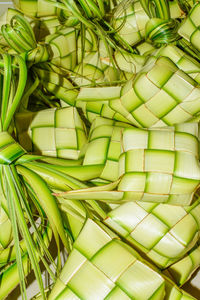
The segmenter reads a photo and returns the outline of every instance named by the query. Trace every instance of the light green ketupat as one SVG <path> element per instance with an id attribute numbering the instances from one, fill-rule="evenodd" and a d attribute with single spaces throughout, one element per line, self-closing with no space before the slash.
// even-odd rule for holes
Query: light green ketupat
<path id="1" fill-rule="evenodd" d="M 127 242 L 140 251 L 147 257 L 153 261 L 159 268 L 165 268 L 179 260 L 196 244 L 199 238 L 200 228 L 200 218 L 199 214 L 200 210 L 200 202 L 199 199 L 191 206 L 184 207 L 165 204 L 138 202 L 131 202 L 123 204 L 110 211 L 104 221 L 104 223 L 126 240 Z"/>
<path id="2" fill-rule="evenodd" d="M 99 177 L 103 181 L 107 182 L 112 181 L 118 180 L 119 166 L 119 159 L 121 152 L 121 141 L 122 135 L 124 128 L 131 127 L 130 125 L 122 122 L 118 122 L 111 120 L 103 118 L 97 117 L 92 124 L 90 130 L 88 142 L 86 148 L 83 162 L 83 166 L 94 165 L 99 165 L 104 167 Z"/>
<path id="3" fill-rule="evenodd" d="M 119 161 L 119 170 L 120 182 L 118 186 L 118 191 L 122 191 L 126 194 L 125 198 L 135 201 L 162 202 L 180 205 L 190 205 L 193 199 L 194 193 L 200 185 L 200 171 L 198 142 L 199 128 L 198 123 L 185 123 L 170 127 L 143 129 L 135 128 L 125 129 L 123 135 L 123 149 Z"/>
<path id="4" fill-rule="evenodd" d="M 140 2 L 141 1 L 134 1 L 130 2 L 126 1 L 119 1 L 118 7 L 117 5 L 113 16 L 113 21 L 111 18 L 111 23 L 113 27 L 116 31 L 128 44 L 132 46 L 144 39 L 145 35 L 145 26 L 149 18 L 145 12 Z"/>
<path id="5" fill-rule="evenodd" d="M 110 184 L 105 185 L 100 188 L 95 187 L 68 192 L 62 196 L 69 199 L 84 200 L 85 198 L 119 204 L 124 202 L 133 201 L 164 203 L 183 206 L 190 205 L 194 199 L 194 194 L 198 188 L 200 183 L 199 145 L 198 135 L 199 137 L 199 127 L 198 123 L 183 123 L 175 126 L 158 128 L 142 129 L 133 127 L 124 129 L 122 136 L 122 152 L 119 158 L 119 176 L 118 180 Z"/>
<path id="6" fill-rule="evenodd" d="M 89 219 L 88 219 L 80 234 L 73 245 L 73 249 L 48 299 L 69 299 L 73 297 L 75 299 L 85 299 L 89 300 L 98 299 L 160 299 L 164 299 L 165 289 L 164 279 L 157 273 L 148 266 L 145 263 L 134 250 L 119 240 L 111 231 Z M 86 238 L 88 242 L 85 243 Z M 140 292 L 142 288 L 143 293 Z"/>
<path id="7" fill-rule="evenodd" d="M 94 299 L 105 300 L 118 299 L 122 300 L 134 299 L 141 300 L 152 299 L 178 300 L 195 299 L 181 290 L 166 277 L 164 277 L 155 270 L 145 260 L 141 258 L 139 254 L 129 246 L 121 241 L 113 232 L 99 222 L 95 222 L 90 219 L 88 219 L 73 246 L 73 249 L 69 256 L 67 261 L 64 266 L 61 273 L 50 294 L 47 300 L 76 299 L 92 300 Z M 84 243 L 87 238 L 88 243 Z"/>
<path id="8" fill-rule="evenodd" d="M 64 27 L 62 28 L 57 30 L 55 34 L 47 35 L 45 38 L 45 42 L 49 44 L 53 53 L 53 58 L 51 59 L 51 63 L 59 67 L 61 67 L 72 70 L 75 66 L 77 62 L 77 43 L 76 39 L 77 39 L 78 30 L 73 27 Z"/>
<path id="9" fill-rule="evenodd" d="M 100 114 L 106 117 L 128 122 L 138 127 L 153 127 L 170 126 L 179 123 L 190 121 L 194 118 L 199 115 L 200 109 L 200 104 L 199 100 L 200 94 L 200 89 L 196 81 L 180 69 L 167 57 L 160 57 L 157 59 L 151 57 L 145 64 L 143 68 L 139 71 L 134 79 L 127 82 L 124 86 L 95 88 L 82 88 L 77 97 L 77 106 L 81 106 L 80 103 L 86 103 L 90 108 L 86 107 L 86 111 L 92 111 L 93 113 Z M 108 114 L 102 114 L 102 107 Z"/>
<path id="10" fill-rule="evenodd" d="M 83 155 L 82 151 L 87 140 L 87 135 L 85 126 L 76 108 L 71 106 L 58 109 L 57 108 L 47 109 L 36 112 L 22 112 L 17 114 L 15 118 L 19 142 L 26 150 L 35 154 L 41 154 L 46 156 L 50 156 L 77 160 Z"/>

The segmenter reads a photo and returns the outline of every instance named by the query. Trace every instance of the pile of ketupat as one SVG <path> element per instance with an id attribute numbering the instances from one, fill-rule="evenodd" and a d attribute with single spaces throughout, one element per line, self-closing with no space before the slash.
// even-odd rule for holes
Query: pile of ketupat
<path id="1" fill-rule="evenodd" d="M 1 31 L 0 40 L 0 91 L 1 95 L 0 116 L 0 299 L 5 299 L 19 283 L 22 299 L 28 299 L 26 276 L 33 271 L 41 292 L 32 299 L 65 300 L 162 300 L 185 300 L 196 299 L 180 288 L 200 266 L 200 166 L 199 162 L 200 112 L 200 2 L 187 0 L 34 0 L 14 0 L 15 8 L 9 8 L 0 18 Z M 52 284 L 45 287 L 42 278 L 42 267 L 49 274 Z M 61 261 L 61 251 L 63 247 L 68 257 L 63 267 Z M 57 258 L 55 262 L 50 244 L 56 246 Z"/>

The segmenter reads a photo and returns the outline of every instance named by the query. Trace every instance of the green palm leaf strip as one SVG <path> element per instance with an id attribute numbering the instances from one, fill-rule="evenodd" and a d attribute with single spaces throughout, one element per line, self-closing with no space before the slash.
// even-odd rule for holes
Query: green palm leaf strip
<path id="1" fill-rule="evenodd" d="M 18 219 L 19 225 L 19 227 L 22 234 L 26 241 L 27 248 L 31 263 L 34 270 L 34 272 L 42 294 L 44 296 L 43 282 L 42 281 L 41 272 L 38 264 L 38 260 L 35 254 L 36 252 L 35 246 L 33 242 L 26 223 L 22 209 L 20 201 L 20 196 L 16 190 L 16 186 L 14 184 L 13 172 L 12 167 L 6 166 L 4 166 L 7 181 L 9 186 L 12 191 L 12 196 L 9 198 L 12 198 L 13 204 L 12 202 L 13 209 L 15 209 L 17 213 L 17 216 L 12 216 Z M 25 283 L 23 279 L 23 285 L 22 296 L 25 292 Z M 19 262 L 18 257 L 19 256 L 21 255 L 19 250 L 17 254 L 17 262 Z M 24 277 L 24 273 L 20 273 L 20 278 Z M 22 269 L 23 271 L 23 267 L 22 266 L 19 270 Z M 22 265 L 21 261 L 19 265 L 19 266 Z"/>
<path id="2" fill-rule="evenodd" d="M 42 206 L 42 210 L 38 208 L 39 215 L 44 210 L 50 218 L 51 223 L 57 243 L 59 253 L 59 242 L 58 231 L 65 246 L 68 250 L 68 243 L 63 226 L 60 214 L 55 200 L 50 191 L 40 176 L 29 170 L 23 167 L 18 165 L 16 169 L 14 165 L 18 158 L 24 155 L 27 152 L 17 143 L 6 130 L 12 130 L 10 124 L 13 119 L 14 114 L 19 105 L 26 83 L 26 66 L 24 60 L 17 55 L 14 60 L 16 65 L 12 65 L 12 78 L 9 73 L 11 69 L 9 65 L 13 60 L 8 58 L 8 55 L 4 55 L 5 66 L 9 70 L 3 73 L 3 89 L 9 88 L 9 92 L 3 91 L 2 105 L 1 118 L 2 125 L 0 152 L 1 175 L 5 175 L 5 181 L 1 180 L 2 190 L 9 204 L 9 214 L 13 228 L 13 232 L 15 244 L 16 259 L 18 266 L 22 297 L 27 299 L 22 259 L 21 258 L 22 252 L 20 248 L 19 233 L 21 234 L 25 242 L 28 255 L 42 294 L 44 298 L 43 284 L 39 264 L 40 258 L 54 280 L 55 276 L 42 256 L 46 253 L 49 262 L 53 262 L 51 256 L 48 252 L 47 248 L 42 241 L 38 230 L 34 223 L 33 217 L 28 203 L 27 194 L 31 190 L 27 190 L 22 178 L 19 178 L 18 169 L 23 173 L 25 179 L 29 184 L 34 194 L 36 203 L 35 207 Z M 30 223 L 33 227 L 36 233 L 36 240 L 34 240 L 29 231 L 27 223 L 27 216 Z M 40 247 L 35 246 L 37 241 L 41 242 Z M 55 219 L 58 223 L 55 225 Z M 48 205 L 44 202 L 47 201 Z"/>
<path id="3" fill-rule="evenodd" d="M 0 292 L 0 299 L 6 299 L 6 298 L 11 291 L 19 284 L 20 281 L 20 287 L 22 284 L 22 276 L 27 276 L 30 272 L 31 270 L 29 258 L 27 253 L 22 255 L 21 253 L 20 253 L 23 269 L 23 274 L 19 276 L 19 267 L 21 270 L 19 263 L 17 260 L 8 267 L 2 270 L 0 274 L 0 278 L 1 282 L 0 287 L 1 287 Z M 26 287 L 24 282 L 24 293 L 21 292 L 22 299 L 27 299 L 27 298 L 24 294 L 26 290 Z"/>
<path id="4" fill-rule="evenodd" d="M 21 198 L 21 202 L 23 209 L 25 212 L 32 228 L 34 231 L 33 237 L 33 241 L 35 241 L 39 244 L 41 248 L 41 253 L 39 250 L 37 254 L 44 264 L 51 277 L 51 278 L 55 280 L 55 276 L 44 259 L 43 258 L 43 254 L 47 256 L 49 263 L 50 261 L 55 269 L 56 269 L 56 267 L 52 257 L 48 250 L 41 234 L 39 230 L 37 229 L 35 221 L 33 218 L 33 215 L 31 210 L 26 199 L 23 194 L 23 190 L 15 167 L 12 164 L 12 169 L 14 180 L 16 187 L 17 191 Z M 32 197 L 31 197 L 33 202 L 39 213 L 39 215 L 41 219 L 41 223 L 40 227 L 45 226 L 44 217 L 45 219 L 44 213 L 37 202 L 37 200 Z"/>
<path id="5" fill-rule="evenodd" d="M 37 174 L 26 168 L 22 166 L 17 166 L 17 169 L 20 174 L 22 174 L 26 181 L 27 181 L 34 191 L 41 204 L 47 215 L 51 225 L 54 232 L 54 234 L 58 244 L 59 244 L 58 232 L 59 232 L 64 245 L 65 245 L 66 249 L 68 249 L 68 245 L 65 232 L 64 231 L 63 227 L 60 213 L 58 209 L 54 198 L 51 194 L 44 181 Z M 54 211 L 54 215 L 52 215 L 52 211 Z"/>
<path id="6" fill-rule="evenodd" d="M 21 248 L 20 250 L 19 245 L 18 229 L 25 240 L 26 245 L 27 249 L 31 262 L 33 268 L 42 293 L 44 294 L 43 290 L 43 286 L 40 269 L 38 263 L 38 259 L 36 255 L 37 252 L 33 241 L 26 223 L 23 210 L 23 203 L 20 201 L 24 199 L 16 183 L 16 178 L 15 167 L 10 164 L 11 162 L 24 153 L 24 150 L 15 144 L 10 143 L 7 151 L 3 150 L 1 152 L 2 161 L 1 162 L 3 170 L 6 179 L 5 184 L 6 193 L 10 214 L 11 222 L 13 227 L 13 231 L 16 250 L 16 259 L 18 266 L 22 297 L 26 299 L 26 292 L 24 275 L 21 257 Z M 5 142 L 14 141 L 6 132 L 1 132 L 1 138 L 2 136 L 1 143 L 5 146 Z M 15 151 L 14 156 L 13 156 L 12 152 Z M 14 147 L 13 149 L 12 144 Z"/>
<path id="7" fill-rule="evenodd" d="M 16 60 L 19 66 L 19 82 L 17 87 L 16 92 L 13 98 L 8 101 L 6 101 L 5 105 L 7 109 L 7 113 L 4 108 L 3 113 L 3 115 L 1 115 L 1 119 L 2 118 L 5 120 L 3 124 L 2 125 L 2 130 L 4 131 L 8 130 L 8 128 L 15 112 L 20 102 L 25 87 L 27 74 L 26 67 L 24 61 L 21 57 L 17 56 L 16 55 Z M 4 99 L 7 100 L 9 100 L 8 99 Z"/>
<path id="8" fill-rule="evenodd" d="M 35 48 L 37 44 L 36 43 L 35 37 L 33 33 L 32 29 L 28 21 L 23 17 L 19 15 L 14 15 L 16 16 L 13 16 L 10 22 L 12 24 L 8 24 L 4 25 L 1 27 L 2 33 L 4 37 L 7 42 L 17 53 L 21 53 L 29 50 Z"/>
<path id="9" fill-rule="evenodd" d="M 70 172 L 70 168 L 64 167 L 59 168 L 59 166 L 52 166 L 49 164 L 43 164 L 40 162 L 32 162 L 31 164 L 27 163 L 24 163 L 23 166 L 29 168 L 36 173 L 42 177 L 53 191 L 60 190 L 67 190 L 65 189 L 71 190 L 87 188 L 86 184 L 66 174 L 67 173 L 75 175 L 72 173 L 74 172 Z M 86 201 L 94 210 L 97 214 L 103 218 L 106 216 L 104 210 L 102 210 L 101 206 L 95 201 L 86 199 Z M 63 200 L 62 197 L 57 199 L 60 205 L 64 207 L 65 212 L 66 210 L 66 206 L 68 205 L 65 200 Z M 81 172 L 81 168 L 76 171 L 79 173 Z M 91 169 L 89 168 L 88 172 L 89 170 L 89 174 Z"/>
<path id="10" fill-rule="evenodd" d="M 163 19 L 168 19 L 170 18 L 170 14 L 168 1 L 164 0 L 152 0 L 154 1 L 144 0 L 146 1 L 141 0 L 141 2 L 143 6 L 144 7 L 146 12 L 152 17 L 157 17 Z"/>
<path id="11" fill-rule="evenodd" d="M 2 116 L 1 121 L 2 122 L 1 127 L 2 128 L 5 121 L 5 118 L 7 110 L 7 105 L 9 100 L 9 96 L 11 81 L 12 70 L 11 65 L 11 57 L 8 55 L 4 55 L 3 58 L 4 58 L 5 70 L 5 79 L 3 83 L 4 84 L 3 88 L 2 103 L 1 108 L 1 112 Z"/>
<path id="12" fill-rule="evenodd" d="M 1 281 L 0 288 L 1 286 L 0 293 L 0 299 L 5 299 L 10 292 L 19 284 L 20 280 L 18 268 L 18 263 L 17 265 L 16 259 L 13 263 L 8 266 L 4 267 L 6 268 L 1 269 L 0 276 Z M 21 252 L 23 268 L 25 276 L 29 274 L 32 269 L 31 267 L 31 263 L 26 250 L 24 251 L 26 252 L 22 253 Z M 52 234 L 52 232 L 49 226 L 42 233 L 42 238 L 47 248 L 51 240 Z M 20 246 L 21 250 L 22 242 L 25 240 L 21 240 L 23 241 L 20 241 Z"/>
<path id="13" fill-rule="evenodd" d="M 170 266 L 167 270 L 166 275 L 168 271 L 170 275 L 176 283 L 177 284 L 181 286 L 191 279 L 191 277 L 195 271 L 199 268 L 200 264 L 199 253 L 200 255 L 200 249 L 199 242 L 198 242 L 193 249 L 192 249 L 181 259 L 177 262 Z"/>
<path id="14" fill-rule="evenodd" d="M 19 244 L 19 237 L 17 221 L 16 213 L 15 209 L 15 205 L 13 201 L 13 194 L 11 197 L 9 189 L 8 191 L 7 189 L 7 193 L 6 193 L 8 204 L 11 221 L 13 232 L 15 246 L 16 252 L 16 259 L 18 267 L 19 276 L 20 280 L 20 286 L 22 297 L 23 299 L 27 299 L 26 294 L 26 289 L 24 272 L 22 262 L 20 245 Z M 6 172 L 5 168 L 4 170 L 4 174 Z M 7 186 L 6 182 L 5 185 L 6 186 Z"/>

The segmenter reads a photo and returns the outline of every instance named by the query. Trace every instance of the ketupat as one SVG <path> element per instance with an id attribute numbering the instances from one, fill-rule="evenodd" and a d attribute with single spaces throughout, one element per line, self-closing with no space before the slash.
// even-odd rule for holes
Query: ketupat
<path id="1" fill-rule="evenodd" d="M 113 27 L 116 31 L 128 44 L 132 46 L 138 43 L 142 40 L 144 39 L 145 33 L 145 26 L 149 18 L 145 11 L 144 10 L 140 2 L 140 1 L 127 2 L 123 1 L 119 1 L 119 3 L 115 10 L 114 14 L 113 15 L 113 21 L 111 18 L 111 23 Z"/>
<path id="2" fill-rule="evenodd" d="M 13 2 L 16 8 L 23 12 L 25 15 L 33 17 L 40 17 L 49 16 L 53 16 L 57 14 L 57 8 L 51 5 L 47 5 L 46 1 L 43 0 L 35 1 L 28 2 L 23 0 L 22 1 L 14 0 Z"/>
<path id="3" fill-rule="evenodd" d="M 198 189 L 200 181 L 200 167 L 198 159 L 198 123 L 186 123 L 184 124 L 179 124 L 173 127 L 153 128 L 146 130 L 133 128 L 125 130 L 123 134 L 122 151 L 119 161 L 119 172 L 120 182 L 117 190 L 125 192 L 127 198 L 138 201 L 159 202 L 182 205 L 191 205 L 194 193 Z"/>
<path id="4" fill-rule="evenodd" d="M 50 294 L 49 299 L 55 299 L 75 297 L 75 299 L 109 299 L 113 298 L 128 299 L 132 298 L 141 299 L 147 299 L 151 297 L 158 299 L 163 299 L 165 287 L 163 278 L 142 262 L 138 256 L 137 253 L 122 242 L 112 233 L 90 220 L 88 220 L 75 242 L 71 253 L 57 283 Z M 141 295 L 141 285 L 144 285 L 145 289 Z M 86 236 L 88 240 L 87 246 L 85 242 Z M 148 287 L 144 284 L 149 282 Z"/>
<path id="5" fill-rule="evenodd" d="M 96 102 L 101 103 L 107 103 L 107 108 L 116 112 L 104 117 L 115 118 L 116 113 L 120 115 L 130 123 L 138 127 L 153 127 L 169 126 L 191 120 L 199 113 L 199 105 L 198 96 L 200 93 L 200 89 L 195 81 L 181 70 L 167 57 L 161 57 L 156 60 L 152 58 L 146 62 L 142 70 L 137 73 L 137 76 L 122 87 L 92 88 L 82 88 L 76 100 L 92 104 Z"/>
<path id="6" fill-rule="evenodd" d="M 101 224 L 88 219 L 78 237 L 74 243 L 73 249 L 61 273 L 48 298 L 49 300 L 54 299 L 69 299 L 73 297 L 75 299 L 133 299 L 167 299 L 173 300 L 178 299 L 195 299 L 187 294 L 165 277 L 158 273 L 139 256 L 137 252 L 123 242 L 114 234 Z M 88 241 L 87 245 L 85 242 L 86 238 Z"/>
<path id="7" fill-rule="evenodd" d="M 131 89 L 131 81 L 121 89 L 111 88 L 82 89 L 81 90 L 76 100 L 78 106 L 87 111 L 87 110 L 96 115 L 100 110 L 103 117 L 113 118 L 123 122 L 126 118 L 126 121 L 135 125 L 145 127 L 170 125 L 191 120 L 198 115 L 199 111 L 197 98 L 199 93 L 199 89 L 195 82 L 178 68 L 169 60 L 162 57 L 155 60 L 147 60 L 144 66 L 133 81 L 133 86 Z M 83 65 L 80 69 L 84 80 L 85 77 L 89 78 L 88 75 L 92 76 L 89 80 L 96 79 L 93 75 L 98 74 L 98 68 L 94 67 L 94 71 L 86 71 L 87 65 Z M 60 39 L 67 42 L 67 40 L 58 30 L 58 34 L 51 36 L 47 40 L 51 44 L 52 39 Z M 174 81 L 179 85 L 186 86 L 178 96 L 172 84 Z M 141 85 L 152 90 L 152 94 L 144 96 L 144 90 L 141 96 Z M 73 44 L 73 52 L 67 51 L 67 59 L 71 59 L 72 54 L 76 56 L 76 47 L 74 41 Z M 57 51 L 64 48 L 60 41 L 52 43 L 53 50 L 57 46 Z M 102 93 L 102 103 L 99 98 L 97 107 L 95 106 L 96 98 L 94 95 L 92 100 L 92 94 Z M 80 73 L 76 71 L 72 77 L 77 81 Z M 70 33 L 73 33 L 73 41 L 75 40 L 74 34 L 74 29 L 66 28 Z M 164 96 L 166 104 L 164 105 L 158 98 Z M 158 79 L 159 72 L 163 72 L 162 79 Z M 56 95 L 63 97 L 58 92 L 55 86 Z M 60 53 L 57 58 L 62 60 L 62 53 Z M 145 80 L 145 74 L 146 72 L 148 80 Z M 107 99 L 106 94 L 109 93 L 110 95 Z M 188 72 L 187 67 L 183 70 Z M 32 57 L 29 53 L 28 57 Z M 48 84 L 44 85 L 48 88 Z M 58 65 L 61 63 L 58 60 Z M 102 92 L 105 89 L 106 93 Z M 84 42 L 87 41 L 85 37 Z M 47 82 L 45 78 L 44 83 Z M 86 73 L 84 75 L 84 69 Z"/>
<path id="8" fill-rule="evenodd" d="M 19 143 L 30 153 L 43 155 L 77 160 L 83 156 L 83 147 L 85 146 L 87 139 L 87 135 L 85 126 L 79 115 L 78 110 L 74 107 L 66 107 L 58 109 L 54 108 L 50 109 L 42 110 L 38 112 L 23 112 L 16 114 L 15 121 L 16 119 L 16 126 Z"/>
<path id="9" fill-rule="evenodd" d="M 166 204 L 133 202 L 125 203 L 110 211 L 104 221 L 105 224 L 115 231 L 127 241 L 155 263 L 159 268 L 166 268 L 177 261 L 195 245 L 199 237 L 199 232 L 200 218 L 199 214 L 200 208 L 199 200 L 197 200 L 192 206 L 188 207 L 175 206 Z"/>
<path id="10" fill-rule="evenodd" d="M 118 179 L 119 159 L 121 152 L 121 140 L 122 134 L 124 129 L 131 126 L 125 123 L 121 122 L 115 122 L 115 121 L 103 118 L 96 118 L 92 124 L 90 128 L 89 137 L 85 152 L 83 163 L 83 166 L 96 165 L 104 166 L 99 176 L 99 178 L 101 183 L 106 182 L 110 182 L 114 181 Z M 98 178 L 94 178 L 94 179 L 98 181 Z"/>
<path id="11" fill-rule="evenodd" d="M 189 75 L 190 76 L 196 81 L 199 83 L 200 83 L 200 66 L 199 62 L 176 46 L 174 45 L 166 45 L 155 51 L 155 53 L 152 52 L 152 55 L 154 55 L 157 57 L 161 56 L 165 56 L 171 59 L 177 66 L 179 68 Z"/>
<path id="12" fill-rule="evenodd" d="M 194 192 L 198 189 L 200 182 L 200 167 L 198 159 L 199 155 L 198 148 L 198 123 L 183 123 L 173 127 L 169 127 L 142 129 L 133 127 L 124 129 L 121 140 L 121 154 L 119 158 L 118 179 L 112 184 L 104 185 L 99 191 L 96 187 L 75 191 L 66 192 L 62 195 L 66 198 L 80 200 L 84 200 L 84 197 L 91 199 L 110 202 L 111 203 L 121 204 L 122 202 L 133 201 L 166 203 L 184 206 L 192 204 Z M 106 157 L 104 152 L 103 158 Z M 93 143 L 95 145 L 95 139 Z"/>
<path id="13" fill-rule="evenodd" d="M 19 166 L 17 167 L 18 171 L 23 170 L 23 165 L 25 168 L 29 168 L 33 167 L 33 170 L 36 171 L 36 167 L 39 169 L 40 166 L 40 171 L 43 172 L 43 176 L 45 177 L 46 175 L 46 182 L 47 180 L 48 174 L 51 174 L 51 179 L 53 179 L 55 175 L 56 180 L 55 181 L 55 186 L 52 183 L 52 188 L 55 188 L 56 185 L 57 188 L 62 190 L 63 189 L 65 184 L 66 184 L 66 189 L 68 189 L 68 185 L 69 185 L 69 189 L 72 189 L 72 185 L 75 189 L 87 187 L 87 186 L 88 185 L 84 186 L 84 183 L 79 182 L 74 180 L 74 182 L 69 176 L 64 179 L 64 171 L 63 173 L 57 170 L 61 169 L 64 170 L 64 169 L 61 168 L 63 166 L 58 167 L 57 165 L 53 165 L 55 166 L 55 169 L 51 166 L 48 165 L 47 167 L 49 171 L 47 173 L 47 168 L 45 172 L 45 166 L 35 161 L 33 157 L 24 156 L 24 158 L 22 157 L 20 160 L 19 158 L 18 164 L 22 164 L 22 169 L 21 166 Z M 101 104 L 99 100 L 99 108 L 98 106 L 99 111 L 97 111 L 97 114 L 94 114 L 96 113 L 95 108 L 93 111 L 91 115 L 90 116 L 92 121 L 96 116 L 97 115 L 99 115 L 100 110 L 102 110 L 102 106 L 105 110 L 103 116 L 109 117 L 113 118 L 115 114 L 116 119 L 122 121 L 124 117 L 123 113 L 127 113 L 124 108 L 123 106 L 116 106 L 117 102 L 114 103 L 114 109 L 112 109 L 109 107 L 110 103 L 109 102 L 105 103 L 106 102 L 102 103 Z M 175 297 L 180 298 L 182 292 L 178 291 L 179 290 L 169 283 L 167 284 L 166 282 L 166 286 L 168 286 L 168 292 L 170 291 L 170 295 L 173 300 L 175 299 Z M 82 100 L 79 99 L 77 105 L 84 108 Z M 195 106 L 195 110 L 196 108 L 197 110 L 196 114 L 194 114 L 195 120 L 198 119 L 195 117 L 198 117 L 198 106 Z M 87 196 L 88 194 L 89 196 L 89 189 L 88 189 L 85 194 L 85 198 L 81 199 L 84 200 L 86 200 Z M 67 166 L 66 170 L 65 168 L 65 172 L 72 172 L 73 171 L 69 169 L 71 168 Z M 115 182 L 113 185 L 111 183 L 110 189 L 115 188 L 117 186 Z M 186 77 L 182 75 L 182 79 L 185 78 L 191 83 L 192 82 L 186 75 Z M 132 118 L 133 117 L 129 116 L 130 118 L 125 122 L 132 123 Z M 147 116 L 140 116 L 143 118 L 142 122 L 147 122 L 146 117 Z M 105 94 L 108 93 L 109 89 L 105 90 L 104 91 L 104 95 L 108 96 Z M 95 181 L 91 181 L 91 177 L 90 179 L 90 184 L 95 184 Z M 190 296 L 182 295 L 184 300 L 184 296 L 186 298 L 190 298 Z M 90 178 L 88 176 L 86 173 L 85 180 Z M 62 178 L 62 179 L 59 185 L 58 181 L 59 181 L 58 178 Z M 88 111 L 89 112 L 90 112 L 89 108 L 88 110 L 85 110 L 87 116 Z M 58 85 L 54 87 L 59 89 L 59 84 L 56 84 Z M 74 99 L 72 99 L 70 105 L 72 102 L 74 106 Z M 176 120 L 176 118 L 178 115 L 177 113 L 173 120 Z M 100 89 L 95 89 L 96 92 L 100 91 Z M 101 188 L 102 190 L 106 187 L 99 187 L 99 189 Z M 193 87 L 195 87 L 195 83 L 193 81 Z M 58 71 L 58 68 L 57 70 L 55 66 L 54 69 L 54 70 Z M 124 198 L 123 198 L 120 200 L 128 200 Z M 81 166 L 80 169 L 82 168 L 83 170 L 84 166 Z M 98 16 L 94 13 L 94 15 L 92 12 L 92 15 Z M 32 160 L 33 162 L 33 164 L 29 162 Z M 83 173 L 80 175 L 84 177 L 83 172 Z M 114 114 L 112 116 L 112 114 L 114 110 Z M 38 157 L 38 159 L 41 159 L 41 157 Z M 44 162 L 46 158 L 43 158 Z M 184 204 L 184 201 L 180 203 Z M 98 3 L 97 7 L 99 5 L 99 1 Z M 91 89 L 87 91 L 92 91 Z M 27 157 L 27 162 L 25 161 L 26 159 Z M 70 194 L 68 195 L 74 195 L 72 194 L 74 193 Z M 172 292 L 171 291 L 174 290 L 174 293 Z M 59 79 L 57 82 L 59 82 L 60 78 Z M 63 92 L 67 91 L 67 87 L 66 90 Z M 92 104 L 95 106 L 95 103 Z M 102 15 L 103 16 L 104 16 L 103 12 Z M 77 167 L 77 171 L 78 173 L 78 169 Z M 99 200 L 103 200 L 103 199 L 99 199 Z M 88 13 L 90 10 L 89 8 Z M 24 162 L 23 163 L 23 158 L 24 160 Z M 71 175 L 73 173 L 70 173 L 70 174 Z M 41 65 L 40 68 L 42 68 Z M 56 77 L 57 76 L 53 77 L 56 78 Z M 54 82 L 51 83 L 54 84 Z M 55 94 L 58 95 L 58 93 Z M 87 101 L 86 99 L 85 103 Z M 179 120 L 178 120 L 179 122 L 181 121 Z M 142 126 L 144 126 L 143 123 Z M 98 137 L 101 138 L 101 136 Z M 61 163 L 62 162 L 58 163 L 61 164 Z M 90 168 L 86 169 L 89 170 L 89 169 Z M 68 201 L 67 199 L 66 203 Z M 85 18 L 85 13 L 84 16 Z M 198 74 L 198 69 L 197 72 Z M 69 83 L 68 86 L 69 88 Z M 190 102 L 189 105 L 191 104 Z M 182 182 L 183 184 L 183 179 Z M 104 199 L 105 200 L 106 200 L 106 198 Z M 65 209 L 67 206 L 66 204 L 66 206 Z M 68 167 L 68 171 L 67 170 Z M 61 187 L 62 185 L 62 189 Z"/>

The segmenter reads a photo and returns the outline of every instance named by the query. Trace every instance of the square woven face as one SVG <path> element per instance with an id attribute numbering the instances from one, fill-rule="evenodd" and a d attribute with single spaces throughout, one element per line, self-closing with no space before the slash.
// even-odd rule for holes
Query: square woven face
<path id="1" fill-rule="evenodd" d="M 89 300 L 116 299 L 122 299 L 126 300 L 131 299 L 143 300 L 150 299 L 163 299 L 165 292 L 165 282 L 161 275 L 148 266 L 132 248 L 118 239 L 119 238 L 107 228 L 99 225 L 88 219 L 83 228 L 79 236 L 74 243 L 73 248 L 62 271 L 57 285 L 53 291 L 53 295 L 49 299 L 60 299 L 57 294 L 60 288 L 60 296 L 71 291 L 79 299 Z M 89 240 L 89 245 L 84 241 Z"/>
<path id="2" fill-rule="evenodd" d="M 198 147 L 198 123 L 190 123 L 186 124 L 180 124 L 174 127 L 148 129 L 128 128 L 123 131 L 123 152 L 120 157 L 119 166 L 121 180 L 117 190 L 131 193 L 132 201 L 142 201 L 165 202 L 181 205 L 188 205 L 192 202 L 193 195 L 200 183 L 200 169 Z"/>
<path id="3" fill-rule="evenodd" d="M 39 154 L 69 159 L 78 159 L 80 156 L 81 150 L 85 143 L 87 138 L 85 129 L 84 124 L 81 119 L 76 108 L 72 107 L 67 107 L 59 109 L 47 109 L 40 111 L 36 113 L 21 113 L 17 114 L 16 118 L 18 138 L 20 143 L 26 150 L 31 152 L 35 154 Z M 26 121 L 21 130 L 21 123 L 24 123 L 24 118 Z"/>
<path id="4" fill-rule="evenodd" d="M 106 224 L 135 247 L 141 251 L 156 264 L 161 268 L 165 268 L 182 258 L 196 243 L 199 235 L 200 229 L 199 223 L 200 221 L 200 214 L 198 214 L 200 207 L 199 198 L 192 206 L 186 207 L 164 204 L 140 202 L 128 202 L 121 205 L 108 213 L 107 217 L 104 221 Z"/>
<path id="5" fill-rule="evenodd" d="M 132 117 L 131 122 L 138 127 L 148 128 L 150 127 L 171 126 L 175 124 L 182 123 L 192 119 L 199 113 L 200 109 L 199 96 L 200 98 L 200 90 L 193 78 L 180 69 L 167 57 L 161 56 L 156 60 L 150 59 L 141 70 L 130 84 L 130 82 L 122 87 L 120 98 L 121 104 L 127 112 L 120 111 L 125 117 L 130 116 Z"/>

